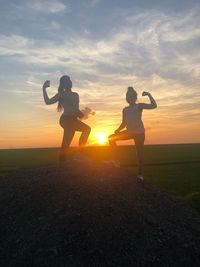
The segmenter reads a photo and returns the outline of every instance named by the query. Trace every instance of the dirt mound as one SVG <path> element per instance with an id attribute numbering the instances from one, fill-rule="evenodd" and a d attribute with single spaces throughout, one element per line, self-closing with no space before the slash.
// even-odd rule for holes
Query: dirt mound
<path id="1" fill-rule="evenodd" d="M 196 266 L 200 266 L 200 215 L 195 211 L 175 198 L 148 184 L 138 182 L 134 175 L 126 171 L 101 164 L 94 165 L 77 163 L 69 166 L 65 165 L 61 169 L 57 166 L 49 166 L 16 172 L 1 178 L 0 183 L 1 223 L 0 221 L 1 237 L 0 251 L 1 257 L 1 266 L 92 266 Z"/>

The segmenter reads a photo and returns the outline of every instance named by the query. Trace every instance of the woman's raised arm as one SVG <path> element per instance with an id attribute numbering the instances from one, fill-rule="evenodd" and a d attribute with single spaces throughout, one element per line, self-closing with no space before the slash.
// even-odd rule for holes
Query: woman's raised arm
<path id="1" fill-rule="evenodd" d="M 50 81 L 46 80 L 48 81 L 45 81 L 42 88 L 43 90 L 43 95 L 45 103 L 48 105 L 56 103 L 59 99 L 59 97 L 58 93 L 54 96 L 51 98 L 48 97 L 46 90 L 46 88 L 50 87 Z"/>
<path id="2" fill-rule="evenodd" d="M 157 106 L 157 104 L 155 100 L 149 92 L 144 92 L 143 91 L 142 96 L 148 96 L 150 100 L 150 104 L 142 103 L 139 104 L 139 107 L 142 109 L 155 109 Z"/>

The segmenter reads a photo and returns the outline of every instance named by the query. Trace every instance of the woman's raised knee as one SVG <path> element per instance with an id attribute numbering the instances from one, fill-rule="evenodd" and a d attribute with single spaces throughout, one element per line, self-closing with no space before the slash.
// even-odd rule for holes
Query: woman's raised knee
<path id="1" fill-rule="evenodd" d="M 113 139 L 115 135 L 116 134 L 111 134 L 113 135 L 108 136 L 108 140 L 110 141 L 113 140 Z"/>

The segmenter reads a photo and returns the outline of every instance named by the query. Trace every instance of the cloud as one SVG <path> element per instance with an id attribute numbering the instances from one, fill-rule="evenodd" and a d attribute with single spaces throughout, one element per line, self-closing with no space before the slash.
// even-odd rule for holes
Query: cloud
<path id="1" fill-rule="evenodd" d="M 89 6 L 92 7 L 94 7 L 98 5 L 102 0 L 90 0 L 89 2 Z"/>
<path id="2" fill-rule="evenodd" d="M 168 16 L 166 17 L 166 21 L 160 27 L 161 33 L 160 37 L 162 41 L 169 42 L 178 42 L 187 41 L 198 38 L 200 37 L 200 30 L 198 26 L 200 22 L 199 14 L 200 10 L 200 6 L 197 6 L 188 12 L 178 14 L 172 19 L 174 20 L 169 20 Z"/>
<path id="3" fill-rule="evenodd" d="M 0 37 L 0 55 L 5 55 L 9 56 L 14 55 L 25 55 L 30 48 L 34 45 L 34 40 L 26 37 L 14 34 L 9 35 L 5 35 L 1 34 Z"/>
<path id="4" fill-rule="evenodd" d="M 54 21 L 52 21 L 51 25 L 51 29 L 55 30 L 59 30 L 61 27 L 61 26 L 58 22 Z"/>
<path id="5" fill-rule="evenodd" d="M 52 1 L 43 0 L 43 1 L 36 0 L 34 1 L 33 1 L 28 4 L 33 10 L 43 13 L 58 13 L 66 11 L 64 12 L 69 12 L 71 11 L 70 7 L 60 1 L 56 0 Z"/>
<path id="6" fill-rule="evenodd" d="M 178 15 L 173 17 L 157 11 L 145 12 L 135 16 L 126 17 L 122 23 L 117 32 L 113 32 L 109 37 L 95 40 L 83 37 L 78 34 L 74 34 L 69 38 L 64 39 L 59 43 L 47 40 L 36 40 L 16 35 L 4 36 L 0 36 L 0 53 L 4 55 L 14 55 L 13 59 L 23 62 L 31 63 L 39 65 L 50 65 L 56 67 L 61 67 L 68 66 L 76 73 L 81 72 L 86 75 L 104 77 L 112 77 L 120 73 L 124 75 L 132 75 L 144 79 L 149 78 L 153 75 L 157 74 L 158 76 L 168 80 L 170 79 L 179 82 L 189 82 L 198 80 L 199 74 L 199 61 L 197 61 L 197 54 L 193 51 L 197 50 L 198 44 L 188 51 L 187 47 L 199 37 L 199 30 L 195 27 L 199 21 L 197 9 L 193 9 L 183 18 Z M 59 24 L 53 22 L 52 27 L 59 28 Z"/>

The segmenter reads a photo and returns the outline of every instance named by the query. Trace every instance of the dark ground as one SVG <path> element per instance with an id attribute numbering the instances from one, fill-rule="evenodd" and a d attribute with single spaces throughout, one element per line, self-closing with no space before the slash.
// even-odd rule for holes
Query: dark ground
<path id="1" fill-rule="evenodd" d="M 61 168 L 57 166 L 49 166 L 14 172 L 0 179 L 0 209 L 1 217 L 0 226 L 1 242 L 0 246 L 1 260 L 0 265 L 4 267 L 9 266 L 54 266 L 95 266 L 99 267 L 110 266 L 177 266 L 186 267 L 200 266 L 200 214 L 190 208 L 174 197 L 146 183 L 142 184 L 136 180 L 132 174 L 124 170 L 118 169 L 101 164 L 92 165 L 84 164 L 73 164 L 70 169 L 67 165 Z"/>

